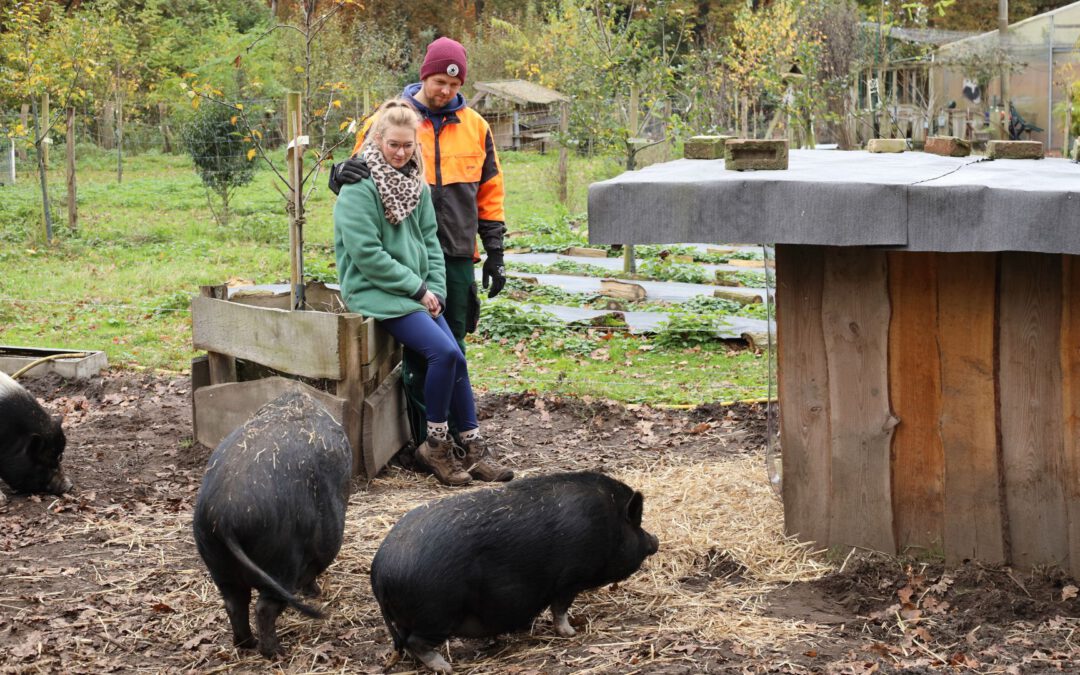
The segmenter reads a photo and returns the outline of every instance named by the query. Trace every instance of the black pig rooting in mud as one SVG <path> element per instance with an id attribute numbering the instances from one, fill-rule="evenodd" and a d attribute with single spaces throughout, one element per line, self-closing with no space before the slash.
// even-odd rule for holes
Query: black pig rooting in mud
<path id="1" fill-rule="evenodd" d="M 59 416 L 50 416 L 30 393 L 4 372 L 0 372 L 0 478 L 17 493 L 45 492 L 58 495 L 70 490 L 73 483 L 62 473 L 61 462 L 66 443 Z M 6 503 L 6 497 L 0 492 L 0 504 Z"/>
<path id="2" fill-rule="evenodd" d="M 284 395 L 262 407 L 252 419 L 226 437 L 212 453 L 197 499 L 194 515 L 194 530 L 197 547 L 223 597 L 236 647 L 255 648 L 269 659 L 283 652 L 274 627 L 278 616 L 288 605 L 311 617 L 322 618 L 322 613 L 296 599 L 297 592 L 315 596 L 319 591 L 315 578 L 333 562 L 342 544 L 352 467 L 352 450 L 343 428 L 312 396 L 298 393 Z M 249 622 L 249 606 L 253 587 L 259 591 L 256 613 L 258 641 L 252 634 Z"/>
<path id="3" fill-rule="evenodd" d="M 556 633 L 567 638 L 575 633 L 567 618 L 568 609 L 578 593 L 628 578 L 658 549 L 658 538 L 642 529 L 643 496 L 623 483 L 595 472 L 557 474 L 520 480 L 500 488 L 468 492 L 413 509 L 398 522 L 383 541 L 371 564 L 371 584 L 398 653 L 404 648 L 434 671 L 448 673 L 453 669 L 434 649 L 451 636 L 484 637 L 527 628 L 545 607 L 551 608 Z"/>

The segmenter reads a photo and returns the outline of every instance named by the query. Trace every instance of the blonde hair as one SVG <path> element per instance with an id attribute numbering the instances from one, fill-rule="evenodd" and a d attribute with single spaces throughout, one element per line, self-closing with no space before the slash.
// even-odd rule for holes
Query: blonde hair
<path id="1" fill-rule="evenodd" d="M 388 100 L 381 104 L 365 137 L 363 147 L 374 147 L 378 149 L 377 142 L 383 138 L 387 130 L 391 127 L 403 127 L 412 129 L 415 133 L 421 122 L 420 114 L 405 98 L 397 97 Z M 416 134 L 416 145 L 413 156 L 418 168 L 419 178 L 424 179 L 424 164 L 418 134 Z"/>

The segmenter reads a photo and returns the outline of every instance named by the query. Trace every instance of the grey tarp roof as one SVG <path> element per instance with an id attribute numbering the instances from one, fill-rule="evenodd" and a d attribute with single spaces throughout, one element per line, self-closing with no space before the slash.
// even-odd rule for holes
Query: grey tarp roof
<path id="1" fill-rule="evenodd" d="M 980 157 L 952 158 L 917 152 L 874 154 L 861 151 L 791 150 L 788 171 L 725 171 L 723 160 L 680 160 L 659 164 L 590 185 L 588 202 L 589 234 L 591 243 L 664 244 L 683 242 L 757 242 L 848 246 L 875 245 L 926 251 L 986 251 L 1011 250 L 1080 254 L 1080 165 L 1063 159 L 987 161 Z"/>

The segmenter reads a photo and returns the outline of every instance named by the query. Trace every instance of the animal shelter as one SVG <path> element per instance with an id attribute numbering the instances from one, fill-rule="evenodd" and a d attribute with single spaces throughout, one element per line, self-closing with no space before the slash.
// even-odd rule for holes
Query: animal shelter
<path id="1" fill-rule="evenodd" d="M 676 160 L 591 185 L 589 196 L 590 240 L 595 243 L 763 242 L 776 243 L 778 374 L 785 524 L 787 532 L 825 547 L 863 547 L 879 551 L 943 553 L 950 564 L 970 559 L 1029 567 L 1049 563 L 1080 574 L 1080 212 L 1080 166 L 1062 159 L 986 161 L 983 157 L 952 158 L 920 153 L 883 154 L 791 150 L 788 171 L 726 171 L 722 160 Z"/>

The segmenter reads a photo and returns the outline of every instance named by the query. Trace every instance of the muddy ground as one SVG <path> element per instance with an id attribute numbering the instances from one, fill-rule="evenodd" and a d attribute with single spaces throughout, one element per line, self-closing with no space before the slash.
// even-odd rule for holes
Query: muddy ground
<path id="1" fill-rule="evenodd" d="M 355 553 L 341 557 L 320 580 L 329 617 L 319 622 L 287 611 L 278 624 L 288 655 L 272 665 L 253 652 L 234 650 L 222 605 L 194 549 L 189 518 L 209 450 L 191 442 L 190 382 L 186 379 L 115 371 L 83 384 L 51 378 L 27 381 L 27 387 L 51 409 L 64 414 L 69 442 L 64 464 L 78 488 L 69 496 L 15 496 L 0 511 L 0 672 L 102 673 L 107 672 L 407 672 L 417 666 L 410 658 L 391 664 L 388 638 L 366 584 L 370 551 L 411 501 L 418 504 L 449 493 L 431 479 L 393 465 L 373 482 L 356 481 L 346 536 L 360 543 Z M 702 550 L 699 569 L 682 580 L 681 602 L 742 585 L 751 590 L 755 602 L 724 610 L 747 613 L 744 629 L 721 636 L 672 624 L 663 606 L 635 604 L 632 585 L 624 604 L 607 603 L 607 588 L 582 596 L 572 610 L 579 635 L 568 639 L 554 637 L 549 617 L 540 617 L 531 632 L 488 641 L 452 640 L 448 648 L 457 672 L 528 673 L 924 673 L 946 671 L 1035 673 L 1080 671 L 1080 603 L 1075 582 L 1054 569 L 1023 572 L 971 563 L 947 572 L 940 564 L 861 553 L 821 556 L 834 570 L 816 580 L 787 584 L 759 584 L 737 558 L 722 550 Z M 659 459 L 719 464 L 760 461 L 764 480 L 764 409 L 745 407 L 674 411 L 596 402 L 488 394 L 479 401 L 486 428 L 518 471 L 531 474 L 571 469 L 649 470 Z M 755 640 L 756 625 L 775 620 L 796 627 L 789 639 Z M 735 521 L 748 515 L 734 512 L 722 515 Z"/>

